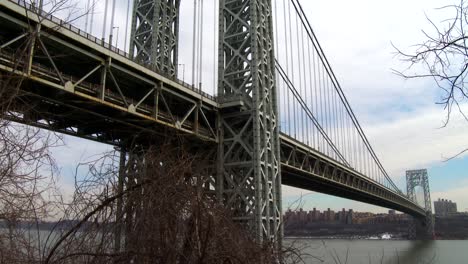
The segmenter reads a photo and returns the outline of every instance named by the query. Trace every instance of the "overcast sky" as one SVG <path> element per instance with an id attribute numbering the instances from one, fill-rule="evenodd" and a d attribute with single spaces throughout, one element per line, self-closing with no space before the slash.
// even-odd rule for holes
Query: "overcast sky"
<path id="1" fill-rule="evenodd" d="M 440 128 L 445 117 L 445 111 L 435 103 L 442 95 L 431 80 L 413 80 L 407 81 L 393 74 L 391 69 L 402 69 L 406 66 L 395 57 L 395 51 L 391 43 L 404 50 L 411 50 L 411 45 L 419 43 L 425 38 L 421 30 L 431 31 L 426 15 L 442 25 L 442 20 L 450 16 L 450 12 L 434 10 L 451 2 L 438 0 L 386 1 L 359 0 L 347 1 L 303 0 L 301 1 L 318 38 L 361 124 L 383 165 L 401 189 L 405 190 L 404 171 L 410 169 L 428 168 L 429 172 L 432 200 L 443 198 L 455 200 L 459 205 L 459 210 L 468 210 L 468 154 L 463 155 L 448 162 L 441 162 L 445 158 L 455 154 L 468 146 L 468 123 L 456 114 L 447 128 Z M 316 207 L 321 210 L 329 208 L 337 210 L 343 207 L 363 211 L 382 212 L 386 209 L 297 189 L 285 187 L 283 193 L 285 208 L 301 194 L 307 194 L 303 199 L 305 209 Z M 62 168 L 64 188 L 70 189 L 71 177 L 74 171 L 74 164 L 109 147 L 66 136 L 67 146 L 62 150 L 57 150 L 57 159 Z M 213 41 L 217 30 L 214 26 L 215 17 L 213 1 L 205 0 L 204 7 L 203 68 L 203 88 L 208 92 L 213 93 L 213 75 L 216 58 L 216 46 Z M 182 0 L 181 11 L 181 55 L 179 61 L 185 68 L 184 72 L 179 71 L 179 77 L 191 82 L 193 7 L 193 1 Z M 124 48 L 124 39 L 127 0 L 117 0 L 115 25 L 119 27 L 119 47 Z M 92 33 L 100 37 L 102 33 L 102 12 L 104 0 L 100 0 L 95 13 Z M 76 22 L 84 26 L 84 20 Z"/>

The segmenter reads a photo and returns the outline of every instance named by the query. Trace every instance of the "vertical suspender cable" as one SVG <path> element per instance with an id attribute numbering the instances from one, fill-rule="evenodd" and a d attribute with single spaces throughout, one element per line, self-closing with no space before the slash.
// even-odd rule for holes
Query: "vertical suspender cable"
<path id="1" fill-rule="evenodd" d="M 195 81 L 196 87 L 198 87 L 200 90 L 200 81 L 201 83 L 200 76 L 200 60 L 201 60 L 200 56 L 200 52 L 201 44 L 200 45 L 201 39 L 201 19 L 202 19 L 201 15 L 202 7 L 200 1 L 202 0 L 198 0 L 198 7 L 197 14 L 198 12 L 197 19 L 197 41 L 196 52 L 197 50 L 196 59 L 196 83 Z"/>
<path id="2" fill-rule="evenodd" d="M 294 77 L 295 74 L 294 73 L 293 48 L 292 33 L 292 29 L 291 14 L 290 1 L 288 1 L 288 5 L 289 23 L 289 30 L 290 34 L 289 35 L 289 39 L 291 51 L 291 76 L 294 83 L 295 78 Z M 297 125 L 296 118 L 296 99 L 295 101 L 293 97 L 293 115 L 294 123 L 293 121 L 294 127 L 294 138 L 297 138 L 297 130 L 296 123 Z"/>
<path id="3" fill-rule="evenodd" d="M 317 128 L 322 135 L 324 139 L 327 143 L 335 152 L 341 161 L 347 166 L 349 166 L 349 163 L 347 161 L 341 154 L 332 141 L 328 136 L 326 132 L 321 126 L 320 124 L 310 110 L 310 109 L 305 103 L 303 99 L 294 85 L 284 71 L 284 70 L 281 66 L 276 60 L 275 62 L 275 66 L 278 70 L 279 73 L 285 82 L 292 93 L 294 97 L 298 102 L 302 108 L 307 114 L 308 115 L 310 120 L 314 123 Z"/>
<path id="4" fill-rule="evenodd" d="M 129 21 L 130 5 L 130 0 L 127 0 L 127 6 L 126 23 L 125 29 L 124 42 L 124 51 L 127 52 L 127 48 L 128 28 Z"/>
<path id="5" fill-rule="evenodd" d="M 296 20 L 295 18 L 296 26 L 295 25 L 296 32 L 297 52 L 298 73 L 299 77 L 299 93 L 302 97 L 302 85 L 301 56 L 300 43 L 299 30 L 298 17 L 296 13 Z M 297 136 L 303 140 L 304 117 L 303 119 L 304 111 L 301 111 L 299 106 L 298 113 L 298 117 L 300 120 L 300 122 L 298 122 L 298 126 L 302 126 L 301 127 L 300 131 L 297 131 L 301 134 Z"/>
<path id="6" fill-rule="evenodd" d="M 321 70 L 321 77 L 320 93 L 320 97 L 321 117 L 321 123 L 325 130 L 325 132 L 327 128 L 326 125 L 326 110 L 325 99 L 321 97 L 325 95 L 325 78 L 324 74 L 323 66 L 319 65 L 320 66 L 322 66 L 318 68 Z M 326 144 L 323 141 L 322 148 L 324 152 L 325 150 L 325 153 L 328 153 L 328 149 Z"/>
<path id="7" fill-rule="evenodd" d="M 324 100 L 325 104 L 324 109 L 325 107 L 325 126 L 329 137 L 332 137 L 331 129 L 329 118 L 330 118 L 330 114 L 329 93 L 329 77 L 328 79 L 326 75 L 324 75 Z M 330 152 L 327 153 L 330 154 Z"/>
<path id="8" fill-rule="evenodd" d="M 372 157 L 379 167 L 379 168 L 385 176 L 389 180 L 391 185 L 396 189 L 398 189 L 393 182 L 389 177 L 369 143 L 358 122 L 352 110 L 349 106 L 349 104 L 341 89 L 338 82 L 337 83 L 336 77 L 331 69 L 327 60 L 319 44 L 317 44 L 317 48 L 322 52 L 322 59 L 327 72 L 333 80 L 334 85 L 338 92 L 346 108 L 349 113 L 351 120 L 355 126 L 363 140 L 367 149 L 368 149 L 372 156 Z M 311 30 L 310 24 L 308 20 L 305 16 L 301 5 L 298 0 L 293 2 L 296 12 L 300 12 L 302 14 L 301 19 L 303 22 L 303 24 L 308 26 L 307 30 L 311 38 L 316 39 L 315 34 Z"/>
<path id="9" fill-rule="evenodd" d="M 340 129 L 339 133 L 341 144 L 341 149 L 340 149 L 344 156 L 347 157 L 346 149 L 345 145 L 344 134 L 342 109 L 342 105 L 338 103 L 337 113 L 338 115 L 339 129 Z"/>
<path id="10" fill-rule="evenodd" d="M 195 68 L 196 60 L 195 62 L 196 52 L 196 41 L 197 19 L 197 0 L 194 0 L 194 4 L 193 21 L 193 37 L 192 56 L 192 86 L 196 87 L 195 80 Z"/>
<path id="11" fill-rule="evenodd" d="M 340 131 L 342 143 L 342 147 L 344 154 L 345 157 L 348 158 L 348 154 L 346 146 L 346 132 L 344 122 L 344 109 L 342 104 L 340 104 L 340 108 L 339 112 L 340 116 L 340 121 L 341 131 Z"/>
<path id="12" fill-rule="evenodd" d="M 334 106 L 333 95 L 334 97 L 333 91 L 330 86 L 330 82 L 328 82 L 329 86 L 328 85 L 329 109 L 330 130 L 331 138 L 332 138 L 334 143 L 337 143 L 336 139 L 336 135 L 334 118 Z"/>
<path id="13" fill-rule="evenodd" d="M 203 72 L 202 68 L 203 64 L 203 24 L 204 10 L 203 6 L 204 1 L 202 0 L 200 0 L 201 4 L 200 5 L 199 11 L 200 15 L 199 22 L 199 47 L 199 65 L 198 69 L 199 73 L 199 88 L 201 91 L 202 87 L 202 82 Z"/>
<path id="14" fill-rule="evenodd" d="M 315 114 L 318 118 L 319 113 L 318 100 L 318 85 L 319 87 L 318 79 L 319 77 L 318 76 L 319 74 L 317 72 L 315 50 L 312 50 L 313 60 L 314 81 L 314 105 L 313 109 L 315 109 Z M 317 136 L 316 141 L 316 148 L 317 150 L 321 148 L 319 148 L 320 142 L 320 134 L 318 133 L 315 135 Z"/>
<path id="15" fill-rule="evenodd" d="M 347 135 L 347 139 L 351 162 L 353 169 L 355 164 L 353 146 L 353 139 L 352 130 L 349 117 L 347 112 L 345 112 L 346 119 Z"/>
<path id="16" fill-rule="evenodd" d="M 323 127 L 323 105 L 321 95 L 322 97 L 322 86 L 321 69 L 320 65 L 318 62 L 318 57 L 317 59 L 317 66 L 316 64 L 317 72 L 318 84 L 316 88 L 317 95 L 316 98 L 317 112 L 319 117 L 320 123 Z M 319 143 L 319 150 L 324 151 L 323 144 L 323 143 L 320 137 Z"/>
<path id="17" fill-rule="evenodd" d="M 359 161 L 358 160 L 357 150 L 356 141 L 356 131 L 354 127 L 352 126 L 351 125 L 352 133 L 352 151 L 354 158 L 354 164 L 353 164 L 356 171 L 360 170 L 359 169 L 358 164 Z"/>
<path id="18" fill-rule="evenodd" d="M 105 3 L 104 19 L 103 24 L 102 41 L 104 42 L 106 34 L 106 28 L 107 20 L 108 4 L 108 0 L 106 0 Z"/>
<path id="19" fill-rule="evenodd" d="M 279 127 L 279 131 L 281 131 L 281 103 L 281 91 L 279 83 L 279 75 L 275 74 L 277 90 L 276 98 L 278 110 L 277 115 L 277 124 Z M 274 54 L 275 58 L 278 58 L 278 22 L 277 1 L 275 0 L 274 3 L 274 11 L 275 15 L 274 20 L 274 39 L 275 43 L 274 50 Z"/>
<path id="20" fill-rule="evenodd" d="M 330 115 L 330 128 L 331 138 L 334 140 L 332 141 L 338 143 L 336 140 L 335 122 L 334 119 L 335 119 L 334 112 L 334 107 L 333 98 L 334 94 L 332 88 L 331 89 L 332 83 L 331 85 L 329 80 L 329 97 Z"/>
<path id="21" fill-rule="evenodd" d="M 110 26 L 110 31 L 109 42 L 110 46 L 112 46 L 113 36 L 114 21 L 115 13 L 116 0 L 113 0 L 112 7 L 111 21 Z M 115 46 L 117 47 L 118 43 L 117 42 Z M 150 58 L 153 60 L 154 60 L 154 58 Z"/>
<path id="22" fill-rule="evenodd" d="M 368 175 L 366 171 L 366 159 L 365 144 L 361 144 L 362 148 L 361 146 L 362 150 L 362 170 L 364 175 Z"/>
<path id="23" fill-rule="evenodd" d="M 289 50 L 287 38 L 288 38 L 287 22 L 286 9 L 286 0 L 283 0 L 283 12 L 284 26 L 284 30 L 285 42 L 284 40 L 285 46 L 285 55 L 286 61 L 285 59 L 286 65 L 286 73 L 289 74 Z M 291 120 L 290 99 L 290 94 L 286 88 L 285 91 L 287 94 L 287 103 L 285 106 L 287 109 L 288 121 L 287 119 L 288 125 L 288 134 L 290 137 L 292 133 L 291 128 Z"/>
<path id="24" fill-rule="evenodd" d="M 218 40 L 217 39 L 217 32 L 218 34 L 217 25 L 217 2 L 219 1 L 213 1 L 214 8 L 213 19 L 213 30 L 214 34 L 213 43 L 213 96 L 217 95 L 216 94 L 216 80 L 217 76 L 216 72 L 217 66 L 217 49 L 216 44 Z"/>
<path id="25" fill-rule="evenodd" d="M 350 154 L 349 153 L 348 143 L 347 134 L 346 115 L 346 112 L 343 105 L 341 105 L 341 114 L 342 122 L 341 120 L 343 131 L 343 148 L 346 148 L 347 152 L 347 153 L 348 158 Z"/>
<path id="26" fill-rule="evenodd" d="M 85 8 L 85 32 L 88 32 L 88 26 L 90 7 L 90 1 L 92 0 L 88 0 L 87 3 L 86 7 Z"/>
<path id="27" fill-rule="evenodd" d="M 334 125 L 335 131 L 335 139 L 337 142 L 338 148 L 341 152 L 341 143 L 339 131 L 339 124 L 337 98 L 336 99 L 337 95 L 333 89 L 333 109 L 334 117 L 333 121 L 335 126 Z"/>
<path id="28" fill-rule="evenodd" d="M 337 145 L 337 148 L 341 150 L 340 145 L 338 126 L 337 106 L 336 99 L 336 92 L 335 94 L 333 89 L 332 91 L 332 96 L 333 116 L 332 120 L 334 128 L 334 138 Z"/>
<path id="29" fill-rule="evenodd" d="M 359 133 L 356 137 L 356 139 L 358 147 L 358 152 L 359 166 L 359 170 L 362 174 L 362 145 L 360 140 Z"/>
<path id="30" fill-rule="evenodd" d="M 92 6 L 90 10 L 91 14 L 90 22 L 89 33 L 90 34 L 92 35 L 93 33 L 93 29 L 94 17 L 94 13 L 96 2 L 93 0 L 93 2 Z"/>
<path id="31" fill-rule="evenodd" d="M 364 160 L 364 167 L 365 175 L 367 175 L 371 176 L 373 175 L 369 175 L 367 164 L 368 163 L 367 160 L 367 153 L 364 148 L 364 152 L 363 154 L 364 158 L 363 162 Z"/>
<path id="32" fill-rule="evenodd" d="M 356 154 L 356 162 L 357 170 L 360 171 L 360 158 L 359 141 L 359 134 L 356 128 L 354 128 L 354 134 L 355 150 L 354 150 Z"/>
<path id="33" fill-rule="evenodd" d="M 356 128 L 366 147 L 372 156 L 373 159 L 376 163 L 389 183 L 397 192 L 401 192 L 391 179 L 384 168 L 371 146 L 358 121 L 349 105 L 349 103 L 342 90 L 333 71 L 332 71 L 327 59 L 324 54 L 319 44 L 317 44 L 317 48 L 321 51 L 323 63 L 326 67 L 327 72 L 331 77 L 334 84 L 335 88 L 339 94 L 342 101 L 346 108 L 349 113 L 351 120 Z M 302 14 L 301 18 L 304 26 L 308 26 L 307 30 L 311 35 L 316 41 L 316 37 L 312 30 L 309 22 L 299 1 L 296 0 L 297 4 L 293 2 L 296 12 L 300 12 Z"/>
<path id="34" fill-rule="evenodd" d="M 332 95 L 331 88 L 330 80 L 331 79 L 327 78 L 327 95 L 326 93 L 327 99 L 327 117 L 329 129 L 330 136 L 334 141 L 333 126 L 333 113 L 332 108 L 331 93 Z"/>
<path id="35" fill-rule="evenodd" d="M 314 107 L 312 100 L 313 100 L 312 89 L 313 89 L 312 76 L 313 76 L 312 73 L 311 56 L 310 51 L 310 41 L 311 40 L 307 39 L 307 48 L 308 56 L 309 82 L 310 96 L 309 100 L 310 102 L 311 108 L 314 114 L 315 114 L 315 111 L 313 111 Z M 313 125 L 311 123 L 311 142 L 313 146 L 315 142 L 315 130 Z"/>
<path id="36" fill-rule="evenodd" d="M 304 36 L 304 31 L 302 26 L 301 28 L 301 32 L 302 48 L 302 53 L 303 71 L 303 76 L 304 80 L 303 81 L 305 95 L 305 99 L 306 105 L 308 100 L 307 87 L 306 71 L 305 56 Z M 305 128 L 306 136 L 305 134 L 306 138 L 307 145 L 309 145 L 309 129 L 307 119 L 306 121 Z"/>

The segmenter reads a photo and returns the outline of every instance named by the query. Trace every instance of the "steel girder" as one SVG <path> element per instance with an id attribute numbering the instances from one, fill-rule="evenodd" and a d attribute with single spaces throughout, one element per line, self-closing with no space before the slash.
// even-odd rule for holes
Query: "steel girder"
<path id="1" fill-rule="evenodd" d="M 395 209 L 419 217 L 419 218 L 425 215 L 424 209 L 403 195 L 392 190 L 368 178 L 356 171 L 331 158 L 326 156 L 298 141 L 284 134 L 280 134 L 281 146 L 281 164 L 282 180 L 283 184 L 333 195 Z"/>
<path id="2" fill-rule="evenodd" d="M 132 20 L 131 41 L 130 53 L 133 58 L 140 62 L 151 66 L 154 70 L 172 77 L 177 77 L 178 47 L 178 36 L 179 12 L 180 0 L 135 0 L 134 4 Z"/>
<path id="3" fill-rule="evenodd" d="M 180 84 L 142 66 L 96 43 L 96 38 L 88 35 L 54 17 L 40 18 L 25 6 L 21 6 L 9 1 L 4 1 L 0 6 L 0 21 L 3 25 L 0 29 L 0 72 L 25 79 L 23 87 L 25 94 L 20 101 L 29 104 L 30 113 L 12 115 L 10 119 L 76 136 L 116 145 L 133 136 L 164 135 L 171 131 L 179 131 L 205 141 L 218 142 L 216 129 L 218 104 L 189 87 Z M 29 54 L 25 53 L 28 59 L 18 61 L 13 54 L 31 37 L 36 44 Z"/>
<path id="4" fill-rule="evenodd" d="M 225 103 L 225 107 L 221 104 L 219 157 L 218 168 L 218 191 L 220 198 L 235 214 L 235 219 L 247 224 L 259 242 L 275 242 L 280 244 L 282 235 L 281 218 L 281 182 L 279 160 L 279 139 L 275 79 L 271 0 L 220 0 L 219 37 L 219 79 L 218 92 L 221 103 Z M 228 104 L 233 100 L 240 100 L 242 107 L 238 107 Z"/>
<path id="5" fill-rule="evenodd" d="M 424 229 L 425 234 L 423 235 L 427 238 L 434 238 L 434 220 L 432 212 L 431 200 L 430 193 L 428 177 L 427 169 L 421 169 L 419 170 L 410 170 L 406 171 L 406 176 L 407 192 L 408 198 L 415 202 L 417 202 L 415 187 L 420 186 L 423 190 L 424 198 L 424 202 L 425 216 L 422 222 Z M 416 238 L 416 223 L 412 223 L 410 226 L 410 238 Z"/>

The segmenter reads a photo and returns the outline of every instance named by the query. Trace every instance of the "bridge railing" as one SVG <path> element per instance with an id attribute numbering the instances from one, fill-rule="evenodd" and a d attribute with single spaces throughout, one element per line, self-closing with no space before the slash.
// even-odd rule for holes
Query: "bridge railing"
<path id="1" fill-rule="evenodd" d="M 216 100 L 216 97 L 207 93 L 191 84 L 189 84 L 179 79 L 172 76 L 167 75 L 161 72 L 156 71 L 153 65 L 149 64 L 145 64 L 133 59 L 131 55 L 127 52 L 116 47 L 101 39 L 90 34 L 69 22 L 61 19 L 48 12 L 46 8 L 41 10 L 37 6 L 34 1 L 16 0 L 7 0 L 24 8 L 28 11 L 27 15 L 39 15 L 41 20 L 45 19 L 51 21 L 59 27 L 67 29 L 88 40 L 113 52 L 114 53 L 119 55 L 139 64 L 139 65 L 156 72 L 161 75 L 199 94 L 204 97 L 212 100 Z M 47 6 L 47 1 L 44 1 L 44 6 Z"/>
<path id="2" fill-rule="evenodd" d="M 298 0 L 273 0 L 273 7 L 275 46 L 279 112 L 281 132 L 307 145 L 312 149 L 325 154 L 344 165 L 353 169 L 397 193 L 402 193 L 397 187 L 389 176 L 375 153 L 357 119 L 324 53 Z"/>

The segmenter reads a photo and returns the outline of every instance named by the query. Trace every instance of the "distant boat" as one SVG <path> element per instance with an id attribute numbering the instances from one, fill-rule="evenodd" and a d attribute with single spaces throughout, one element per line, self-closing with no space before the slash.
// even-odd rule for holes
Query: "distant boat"
<path id="1" fill-rule="evenodd" d="M 393 238 L 390 236 L 392 235 L 388 233 L 384 233 L 383 235 L 382 233 L 381 239 L 386 239 L 387 240 Z"/>
<path id="2" fill-rule="evenodd" d="M 385 233 L 379 236 L 371 236 L 366 239 L 373 240 L 388 240 L 392 238 L 391 234 L 387 233 Z"/>

